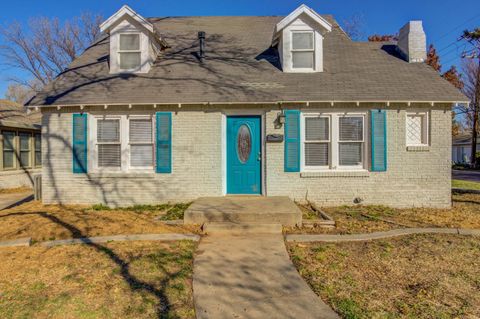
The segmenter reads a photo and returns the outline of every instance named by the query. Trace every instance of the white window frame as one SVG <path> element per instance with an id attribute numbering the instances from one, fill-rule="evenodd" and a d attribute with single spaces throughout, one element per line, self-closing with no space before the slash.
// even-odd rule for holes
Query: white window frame
<path id="1" fill-rule="evenodd" d="M 429 138 L 429 112 L 427 111 L 408 111 L 410 112 L 406 112 L 405 121 L 405 142 L 407 147 L 412 146 L 429 146 L 430 139 Z M 422 127 L 422 134 L 424 134 L 425 138 L 425 142 L 417 144 L 410 144 L 409 145 L 407 136 L 408 134 L 407 128 L 409 115 L 410 116 L 423 116 Z"/>
<path id="2" fill-rule="evenodd" d="M 126 135 L 128 139 L 127 145 L 128 149 L 127 155 L 128 169 L 129 170 L 139 171 L 140 170 L 152 171 L 155 166 L 155 155 L 156 157 L 155 150 L 155 116 L 151 115 L 127 115 L 126 131 L 127 129 Z M 133 142 L 135 143 L 130 142 L 130 135 L 129 131 L 130 125 L 130 120 L 137 120 L 140 119 L 147 119 L 151 120 L 152 130 L 151 143 L 137 142 Z M 134 166 L 136 167 L 131 167 L 131 145 L 152 145 L 152 166 L 140 167 Z"/>
<path id="3" fill-rule="evenodd" d="M 315 32 L 312 30 L 293 30 L 290 32 L 291 54 L 291 69 L 299 72 L 306 71 L 313 71 L 315 70 L 316 62 L 316 49 L 315 36 Z M 313 59 L 312 68 L 298 68 L 294 67 L 293 58 L 293 54 L 297 52 L 312 52 L 313 54 Z M 312 49 L 295 49 L 293 46 L 293 38 L 294 34 L 298 34 L 299 33 L 306 33 L 311 34 L 312 38 Z"/>
<path id="4" fill-rule="evenodd" d="M 303 114 L 302 112 L 301 125 L 301 154 L 304 155 L 305 153 L 305 144 L 312 143 L 328 143 L 328 161 L 329 165 L 323 166 L 309 166 L 305 165 L 305 158 L 306 157 L 302 156 L 302 163 L 305 170 L 325 170 L 330 169 L 331 158 L 332 154 L 331 150 L 332 148 L 332 120 L 330 115 L 318 114 L 311 113 Z M 329 140 L 323 140 L 307 141 L 305 135 L 305 131 L 306 127 L 305 120 L 307 118 L 328 118 L 328 124 L 329 130 L 328 134 Z"/>
<path id="5" fill-rule="evenodd" d="M 142 37 L 141 33 L 137 32 L 123 32 L 118 35 L 118 49 L 117 54 L 118 60 L 118 67 L 121 72 L 136 72 L 140 70 L 141 70 L 142 64 L 142 45 L 141 40 L 142 42 Z M 140 63 L 138 67 L 130 69 L 125 69 L 121 68 L 121 54 L 124 53 L 139 53 L 140 55 Z M 139 39 L 139 49 L 137 50 L 122 50 L 121 47 L 121 37 L 124 35 L 138 35 Z"/>
<path id="6" fill-rule="evenodd" d="M 366 129 L 365 127 L 366 119 L 365 121 L 366 115 L 364 114 L 359 114 L 351 113 L 347 114 L 343 113 L 344 114 L 338 114 L 337 119 L 336 128 L 337 134 L 337 150 L 336 150 L 338 158 L 337 159 L 337 166 L 339 169 L 356 170 L 362 170 L 365 166 L 366 158 L 365 139 L 366 141 L 365 134 Z M 341 141 L 340 140 L 339 119 L 343 117 L 362 117 L 362 140 L 360 141 L 351 140 Z M 362 163 L 359 165 L 340 165 L 339 154 L 340 153 L 339 149 L 341 143 L 362 143 L 363 147 L 361 148 L 362 156 Z"/>
<path id="7" fill-rule="evenodd" d="M 136 172 L 155 173 L 156 154 L 155 149 L 156 123 L 154 114 L 147 113 L 145 114 L 92 114 L 91 119 L 89 132 L 90 136 L 89 149 L 89 166 L 93 172 L 110 172 L 114 173 L 119 172 Z M 97 120 L 108 120 L 111 119 L 120 119 L 120 134 L 121 156 L 121 168 L 109 167 L 98 167 L 98 152 L 97 129 Z M 151 119 L 152 123 L 152 145 L 153 157 L 152 166 L 148 167 L 131 167 L 130 162 L 130 155 L 129 120 L 132 119 Z M 144 143 L 133 143 L 136 144 L 146 144 Z M 110 143 L 114 145 L 118 143 Z M 99 143 L 102 144 L 109 144 L 107 143 Z"/>
<path id="8" fill-rule="evenodd" d="M 93 145 L 92 155 L 94 167 L 95 170 L 102 171 L 121 171 L 125 169 L 123 158 L 123 154 L 125 153 L 125 145 L 124 141 L 125 139 L 124 134 L 125 126 L 122 120 L 122 116 L 118 115 L 103 115 L 101 116 L 94 116 L 94 122 L 91 129 L 92 133 Z M 109 144 L 114 145 L 120 144 L 120 157 L 121 167 L 98 167 L 98 147 L 100 144 L 103 145 Z M 119 136 L 120 142 L 98 142 L 97 130 L 98 120 L 119 120 Z"/>
<path id="9" fill-rule="evenodd" d="M 331 171 L 366 171 L 369 159 L 367 155 L 368 145 L 368 140 L 367 135 L 368 127 L 366 126 L 367 112 L 365 111 L 341 112 L 342 111 L 333 112 L 329 111 L 325 112 L 319 111 L 309 111 L 305 112 L 301 112 L 301 119 L 300 139 L 301 145 L 300 149 L 301 153 L 301 172 L 308 172 Z M 305 117 L 329 117 L 330 140 L 329 149 L 329 166 L 305 166 Z M 348 141 L 340 141 L 339 122 L 339 118 L 344 116 L 363 117 L 363 140 L 360 142 L 363 143 L 362 152 L 362 161 L 361 165 L 343 166 L 339 165 L 339 143 L 347 143 Z M 357 143 L 361 141 L 353 141 Z"/>

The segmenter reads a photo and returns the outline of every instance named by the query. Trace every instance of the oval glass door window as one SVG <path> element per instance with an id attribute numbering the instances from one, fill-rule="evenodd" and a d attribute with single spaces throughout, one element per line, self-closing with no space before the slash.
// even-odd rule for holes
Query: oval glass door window
<path id="1" fill-rule="evenodd" d="M 237 135 L 237 154 L 238 158 L 241 163 L 246 163 L 249 159 L 252 147 L 252 143 L 251 134 L 249 127 L 244 124 L 239 127 Z"/>

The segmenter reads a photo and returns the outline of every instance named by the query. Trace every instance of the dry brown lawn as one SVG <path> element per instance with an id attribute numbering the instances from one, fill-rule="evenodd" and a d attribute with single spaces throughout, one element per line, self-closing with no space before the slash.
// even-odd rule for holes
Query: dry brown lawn
<path id="1" fill-rule="evenodd" d="M 327 244 L 323 243 L 307 244 L 290 244 L 289 249 L 293 262 L 314 291 L 326 301 L 345 318 L 480 318 L 480 237 L 465 237 L 458 235 L 414 235 L 395 239 L 356 243 Z"/>
<path id="2" fill-rule="evenodd" d="M 0 211 L 0 241 L 26 237 L 30 237 L 35 241 L 40 241 L 83 237 L 88 236 L 96 236 L 126 234 L 157 233 L 185 233 L 196 229 L 192 227 L 188 228 L 183 226 L 168 226 L 154 219 L 154 217 L 165 214 L 163 210 L 147 206 L 140 206 L 129 209 L 114 209 L 110 210 L 104 207 L 99 207 L 73 206 L 44 205 L 37 201 L 33 201 L 11 209 Z"/>
<path id="3" fill-rule="evenodd" d="M 176 243 L 138 242 L 62 246 L 51 248 L 38 247 L 20 248 L 0 248 L 0 318 L 161 318 L 195 318 L 192 295 L 192 278 L 193 254 L 196 244 L 192 242 L 181 241 Z"/>
<path id="4" fill-rule="evenodd" d="M 10 188 L 6 188 L 0 189 L 0 194 L 5 194 L 22 193 L 31 192 L 33 191 L 32 188 L 24 186 L 25 187 Z"/>
<path id="5" fill-rule="evenodd" d="M 288 229 L 287 231 L 291 233 L 336 233 L 341 234 L 366 233 L 389 230 L 397 228 L 414 227 L 446 227 L 457 228 L 480 229 L 480 195 L 474 194 L 465 194 L 461 195 L 453 195 L 453 204 L 451 209 L 414 208 L 404 209 L 396 209 L 383 206 L 351 206 L 329 207 L 322 207 L 322 209 L 332 217 L 336 222 L 336 228 L 332 229 L 323 228 L 305 229 Z M 304 212 L 304 216 L 309 214 Z"/>

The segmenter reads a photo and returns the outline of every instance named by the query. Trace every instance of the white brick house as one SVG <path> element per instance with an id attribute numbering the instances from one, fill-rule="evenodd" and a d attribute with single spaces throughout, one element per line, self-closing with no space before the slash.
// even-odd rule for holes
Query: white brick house
<path id="1" fill-rule="evenodd" d="M 351 41 L 331 16 L 320 15 L 306 6 L 301 6 L 286 17 L 224 17 L 144 18 L 125 6 L 100 26 L 106 35 L 94 44 L 48 87 L 28 104 L 43 111 L 43 199 L 45 203 L 103 203 L 114 206 L 192 200 L 198 197 L 243 194 L 266 196 L 285 195 L 298 200 L 307 198 L 322 204 L 337 205 L 357 202 L 401 207 L 410 206 L 448 207 L 450 203 L 451 106 L 467 99 L 423 62 L 426 44 L 421 22 L 411 22 L 401 29 L 399 43 L 364 43 Z"/>

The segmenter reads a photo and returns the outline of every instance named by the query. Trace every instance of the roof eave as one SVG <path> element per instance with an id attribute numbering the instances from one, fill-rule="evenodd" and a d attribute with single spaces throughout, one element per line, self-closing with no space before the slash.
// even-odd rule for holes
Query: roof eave
<path id="1" fill-rule="evenodd" d="M 153 25 L 142 16 L 136 12 L 127 5 L 123 5 L 120 9 L 106 20 L 100 25 L 100 32 L 108 32 L 113 25 L 120 19 L 122 19 L 126 14 L 132 18 L 142 25 L 146 29 L 150 32 L 154 34 L 154 29 Z"/>

